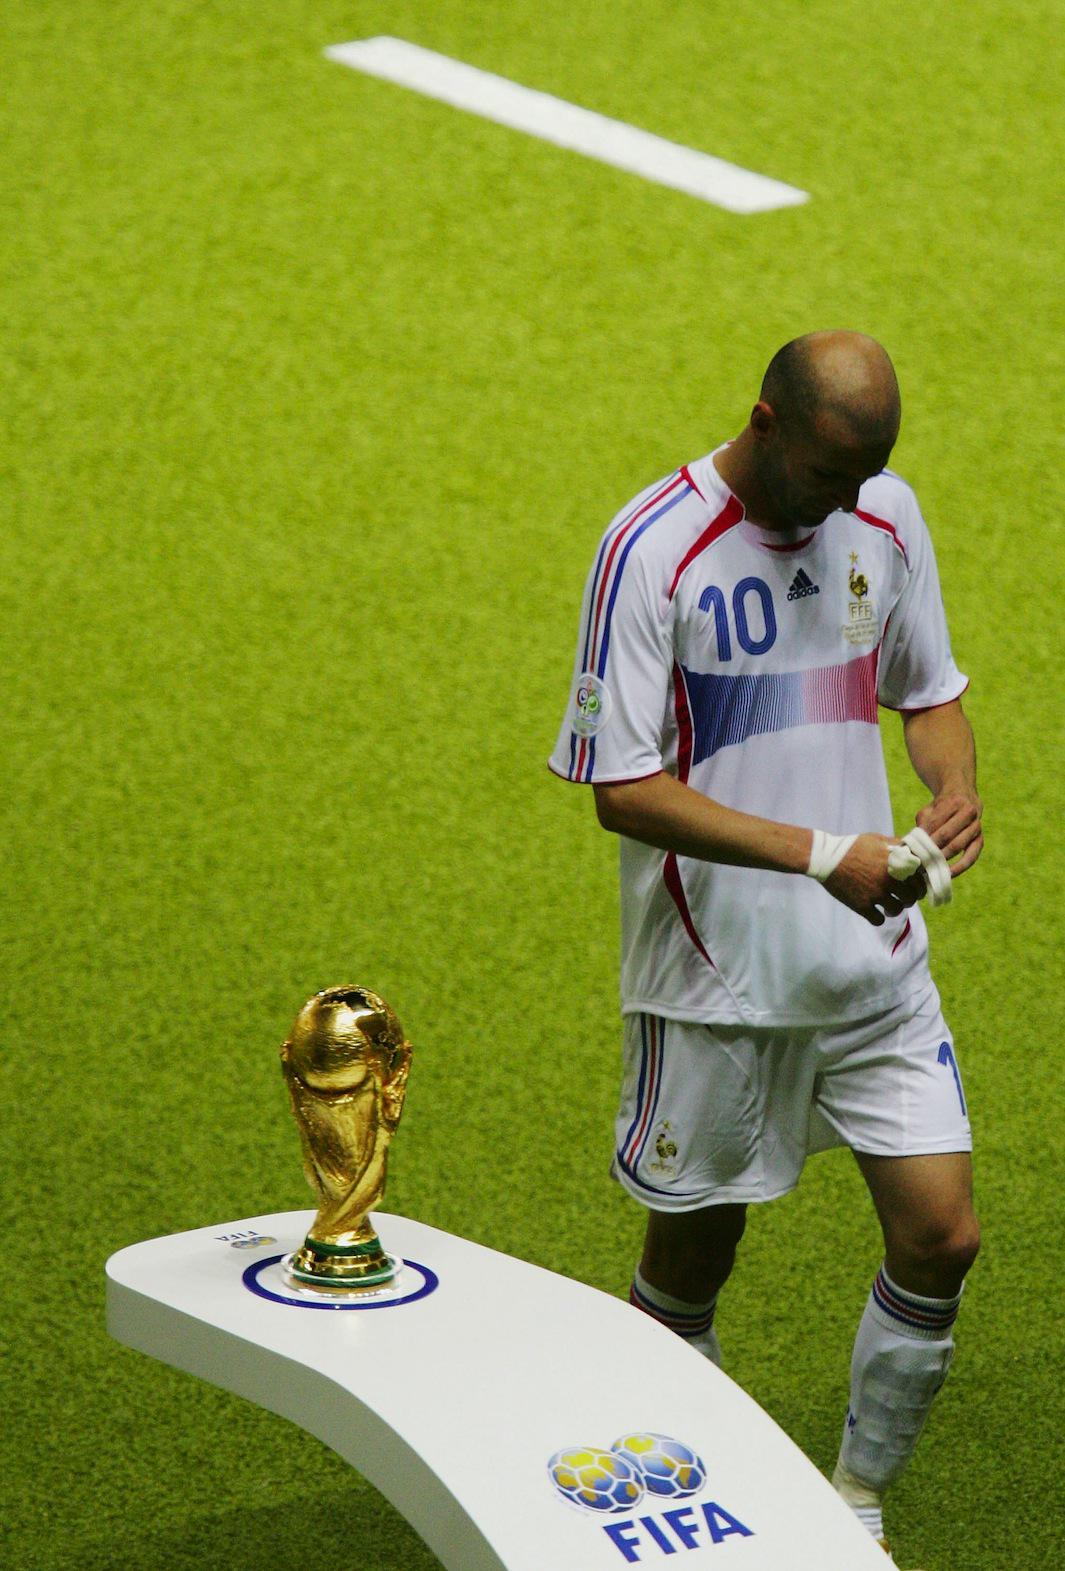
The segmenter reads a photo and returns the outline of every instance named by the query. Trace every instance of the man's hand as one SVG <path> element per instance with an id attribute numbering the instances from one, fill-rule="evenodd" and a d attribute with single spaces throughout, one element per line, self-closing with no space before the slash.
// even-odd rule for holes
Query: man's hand
<path id="1" fill-rule="evenodd" d="M 841 862 L 826 880 L 823 887 L 838 900 L 875 926 L 882 926 L 887 917 L 895 916 L 916 903 L 925 892 L 924 877 L 919 871 L 904 881 L 897 881 L 888 873 L 888 848 L 899 842 L 879 834 L 865 833 L 859 835 Z"/>
<path id="2" fill-rule="evenodd" d="M 916 814 L 916 823 L 929 834 L 951 864 L 951 877 L 958 877 L 974 864 L 981 852 L 984 844 L 981 824 L 982 802 L 973 789 L 965 788 L 944 791 Z"/>

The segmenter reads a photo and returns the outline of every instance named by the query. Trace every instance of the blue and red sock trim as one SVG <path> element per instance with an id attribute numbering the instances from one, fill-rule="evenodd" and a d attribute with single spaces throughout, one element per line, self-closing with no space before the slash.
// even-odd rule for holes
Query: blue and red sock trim
<path id="1" fill-rule="evenodd" d="M 938 1340 L 947 1336 L 957 1317 L 961 1299 L 961 1293 L 950 1299 L 935 1299 L 910 1293 L 898 1287 L 881 1267 L 873 1284 L 872 1297 L 875 1306 L 895 1330 L 925 1339 Z"/>

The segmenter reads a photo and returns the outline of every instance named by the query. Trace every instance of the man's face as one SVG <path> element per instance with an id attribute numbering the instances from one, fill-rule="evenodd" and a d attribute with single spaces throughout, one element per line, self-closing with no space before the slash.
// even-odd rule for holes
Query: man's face
<path id="1" fill-rule="evenodd" d="M 762 467 L 761 479 L 780 524 L 801 530 L 818 527 L 835 510 L 854 511 L 861 484 L 884 468 L 895 442 L 883 440 L 872 443 L 857 437 L 840 417 L 822 412 L 812 424 L 797 420 L 789 427 L 774 423 L 761 445 Z"/>

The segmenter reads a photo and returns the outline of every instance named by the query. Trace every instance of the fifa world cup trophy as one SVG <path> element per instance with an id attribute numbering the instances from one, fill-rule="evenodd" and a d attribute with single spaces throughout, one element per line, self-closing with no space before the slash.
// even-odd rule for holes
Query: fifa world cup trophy
<path id="1" fill-rule="evenodd" d="M 306 1176 L 318 1199 L 319 1211 L 303 1244 L 285 1265 L 289 1276 L 301 1285 L 328 1291 L 380 1288 L 395 1276 L 395 1263 L 387 1256 L 367 1216 L 384 1194 L 388 1148 L 402 1111 L 412 1050 L 394 1011 L 377 993 L 355 985 L 328 988 L 304 1004 L 281 1051 L 282 1068 L 301 1140 Z"/>

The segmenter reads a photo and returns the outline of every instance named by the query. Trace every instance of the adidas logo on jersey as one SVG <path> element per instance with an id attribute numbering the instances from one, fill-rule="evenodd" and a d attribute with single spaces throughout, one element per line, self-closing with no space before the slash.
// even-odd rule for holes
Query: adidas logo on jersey
<path id="1" fill-rule="evenodd" d="M 787 594 L 787 600 L 792 601 L 814 595 L 818 595 L 820 591 L 819 587 L 814 583 L 801 567 L 796 574 Z"/>

